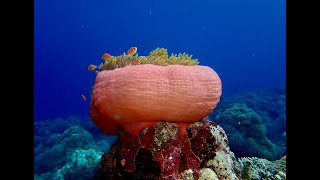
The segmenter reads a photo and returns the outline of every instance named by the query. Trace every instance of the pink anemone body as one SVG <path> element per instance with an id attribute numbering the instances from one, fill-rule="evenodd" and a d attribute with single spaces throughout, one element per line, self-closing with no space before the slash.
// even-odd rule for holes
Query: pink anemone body
<path id="1" fill-rule="evenodd" d="M 220 99 L 222 91 L 221 81 L 218 75 L 214 70 L 207 66 L 199 66 L 201 65 L 192 66 L 176 65 L 162 66 L 150 64 L 143 64 L 128 66 L 112 70 L 105 70 L 100 72 L 96 78 L 90 106 L 90 114 L 94 122 L 101 130 L 107 134 L 117 134 L 122 129 L 126 132 L 132 135 L 136 135 L 141 129 L 152 126 L 159 121 L 174 122 L 178 123 L 180 127 L 185 127 L 190 123 L 198 121 L 209 115 L 213 111 Z"/>

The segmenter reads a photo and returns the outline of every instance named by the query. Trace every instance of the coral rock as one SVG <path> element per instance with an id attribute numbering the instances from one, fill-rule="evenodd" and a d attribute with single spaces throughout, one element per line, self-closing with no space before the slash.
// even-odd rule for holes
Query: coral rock
<path id="1" fill-rule="evenodd" d="M 104 132 L 108 134 L 118 134 L 119 130 L 123 130 L 132 135 L 136 135 L 141 129 L 154 125 L 158 121 L 189 123 L 198 121 L 207 116 L 213 111 L 220 99 L 221 93 L 221 81 L 218 75 L 214 70 L 207 66 L 189 66 L 177 65 L 161 66 L 149 64 L 129 66 L 109 71 L 105 70 L 99 73 L 96 78 L 92 98 L 90 104 L 90 113 L 93 120 L 98 127 Z"/>
<path id="2" fill-rule="evenodd" d="M 264 179 L 268 179 L 285 180 L 286 178 L 286 155 L 281 158 L 281 159 L 274 161 L 270 161 L 262 158 L 252 157 L 243 157 L 234 162 L 234 170 L 237 175 L 242 179 L 251 179 L 255 180 Z"/>
<path id="3" fill-rule="evenodd" d="M 201 121 L 189 124 L 186 128 L 187 136 L 182 134 L 178 124 L 167 122 L 158 122 L 153 126 L 143 129 L 136 135 L 130 135 L 123 131 L 119 134 L 119 138 L 112 146 L 109 152 L 103 155 L 99 166 L 95 174 L 95 179 L 160 179 L 164 180 L 168 179 L 196 179 L 207 176 L 204 172 L 208 172 L 205 168 L 209 168 L 214 172 L 208 173 L 214 176 L 225 179 L 238 179 L 233 172 L 233 160 L 235 160 L 234 154 L 229 150 L 227 137 L 223 129 L 219 126 L 205 119 Z M 220 169 L 219 165 L 222 165 Z"/>

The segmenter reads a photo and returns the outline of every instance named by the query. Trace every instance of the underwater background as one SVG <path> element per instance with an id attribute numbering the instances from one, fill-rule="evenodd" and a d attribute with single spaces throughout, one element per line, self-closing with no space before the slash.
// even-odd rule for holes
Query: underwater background
<path id="1" fill-rule="evenodd" d="M 198 59 L 201 65 L 210 66 L 219 74 L 222 82 L 222 97 L 216 109 L 209 115 L 210 119 L 223 127 L 229 139 L 230 150 L 234 152 L 237 158 L 246 157 L 263 158 L 262 162 L 253 159 L 251 165 L 258 169 L 255 173 L 259 176 L 264 173 L 257 164 L 262 163 L 271 165 L 286 156 L 286 0 L 186 0 L 180 1 L 164 0 L 160 1 L 150 0 L 117 1 L 105 0 L 52 0 L 44 1 L 34 0 L 34 169 L 35 179 L 91 179 L 94 169 L 102 154 L 108 150 L 117 137 L 103 134 L 92 122 L 89 114 L 90 92 L 96 75 L 88 70 L 88 64 L 100 64 L 102 54 L 107 52 L 113 55 L 120 55 L 131 47 L 138 47 L 138 55 L 148 55 L 150 51 L 160 47 L 166 48 L 169 54 L 187 53 Z M 88 98 L 85 102 L 81 97 L 82 94 Z"/>

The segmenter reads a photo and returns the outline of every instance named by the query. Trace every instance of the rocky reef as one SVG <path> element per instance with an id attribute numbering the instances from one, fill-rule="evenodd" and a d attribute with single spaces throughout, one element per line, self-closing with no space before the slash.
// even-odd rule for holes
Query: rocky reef
<path id="1" fill-rule="evenodd" d="M 159 122 L 155 125 L 145 129 L 135 136 L 129 135 L 124 132 L 119 133 L 121 138 L 114 144 L 115 137 L 102 134 L 99 130 L 96 130 L 91 121 L 86 120 L 73 117 L 67 119 L 50 119 L 49 121 L 35 122 L 34 151 L 35 155 L 34 160 L 34 179 L 40 180 L 47 179 L 131 179 L 197 179 L 201 180 L 216 179 L 274 179 L 281 180 L 286 179 L 286 156 L 274 161 L 270 161 L 266 159 L 254 157 L 237 157 L 237 161 L 231 148 L 229 151 L 231 141 L 229 135 L 227 139 L 225 132 L 220 126 L 208 121 L 205 119 L 201 122 L 191 123 L 183 133 L 177 124 L 166 122 Z M 111 144 L 113 144 L 111 150 L 109 151 Z"/>
<path id="2" fill-rule="evenodd" d="M 95 179 L 178 179 L 238 179 L 234 172 L 234 166 L 233 162 L 235 158 L 234 154 L 229 150 L 228 143 L 228 139 L 223 129 L 218 125 L 205 118 L 202 121 L 189 124 L 187 127 L 187 135 L 185 136 L 181 133 L 177 124 L 168 122 L 158 122 L 153 126 L 143 129 L 136 135 L 131 135 L 125 132 L 120 132 L 118 140 L 114 143 L 109 151 L 103 155 L 100 163 L 95 173 Z"/>

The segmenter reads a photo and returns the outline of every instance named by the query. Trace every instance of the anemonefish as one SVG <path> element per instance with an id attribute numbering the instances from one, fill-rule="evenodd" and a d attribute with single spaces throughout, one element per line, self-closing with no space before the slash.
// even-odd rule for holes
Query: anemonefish
<path id="1" fill-rule="evenodd" d="M 81 95 L 82 100 L 85 101 L 86 101 L 86 97 L 83 95 Z"/>
<path id="2" fill-rule="evenodd" d="M 105 52 L 102 56 L 102 59 L 106 61 L 109 60 L 110 60 L 111 56 L 110 54 L 106 53 Z"/>
<path id="3" fill-rule="evenodd" d="M 137 51 L 137 47 L 131 47 L 127 52 L 128 55 L 133 56 Z"/>
<path id="4" fill-rule="evenodd" d="M 95 74 L 98 75 L 99 71 L 95 71 Z"/>
<path id="5" fill-rule="evenodd" d="M 88 70 L 91 71 L 95 70 L 97 67 L 97 66 L 91 64 L 88 66 Z"/>

